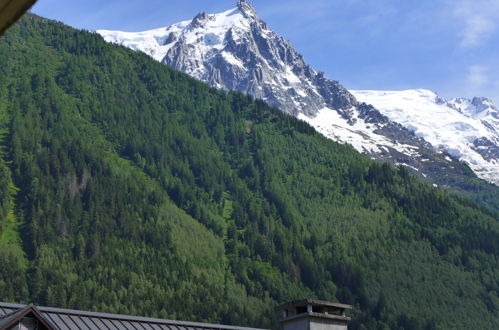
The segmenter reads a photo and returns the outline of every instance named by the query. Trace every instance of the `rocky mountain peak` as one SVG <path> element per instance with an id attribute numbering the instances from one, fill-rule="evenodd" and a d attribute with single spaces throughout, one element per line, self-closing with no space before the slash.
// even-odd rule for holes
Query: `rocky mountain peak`
<path id="1" fill-rule="evenodd" d="M 249 1 L 245 0 L 238 0 L 237 5 L 237 7 L 245 17 L 254 19 L 258 18 L 256 11 Z"/>
<path id="2" fill-rule="evenodd" d="M 202 12 L 195 16 L 191 23 L 192 26 L 195 27 L 202 27 L 203 25 L 209 18 L 208 14 L 204 12 Z"/>
<path id="3" fill-rule="evenodd" d="M 493 103 L 494 102 L 490 99 L 485 97 L 473 97 L 472 101 L 471 99 L 471 104 L 475 106 L 479 112 L 488 109 L 497 111 L 497 109 Z"/>
<path id="4" fill-rule="evenodd" d="M 496 126 L 499 131 L 499 112 L 497 108 L 491 99 L 484 97 L 474 97 L 471 99 L 461 97 L 459 98 L 455 98 L 450 101 L 459 111 L 466 114 L 471 117 L 478 119 L 482 119 L 490 121 Z"/>

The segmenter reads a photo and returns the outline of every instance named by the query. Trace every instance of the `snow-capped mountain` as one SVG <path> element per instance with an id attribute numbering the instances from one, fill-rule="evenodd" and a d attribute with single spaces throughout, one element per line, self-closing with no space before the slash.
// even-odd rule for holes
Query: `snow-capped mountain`
<path id="1" fill-rule="evenodd" d="M 268 28 L 264 22 L 259 19 L 253 7 L 246 1 L 240 0 L 235 8 L 219 14 L 198 14 L 193 20 L 181 22 L 168 27 L 137 33 L 97 30 L 109 42 L 117 43 L 146 53 L 154 58 L 209 84 L 218 88 L 242 91 L 264 100 L 271 105 L 278 106 L 282 111 L 293 114 L 304 113 L 312 116 L 330 103 L 336 108 L 347 108 L 354 99 L 347 90 L 337 83 L 326 79 L 323 74 L 318 73 L 305 63 L 303 57 L 297 53 L 290 43 Z"/>
<path id="2" fill-rule="evenodd" d="M 469 165 L 478 176 L 499 185 L 499 113 L 492 101 L 486 98 L 475 98 L 471 100 L 463 98 L 458 98 L 448 101 L 433 92 L 428 90 L 419 89 L 417 90 L 393 91 L 350 91 L 359 101 L 371 104 L 391 120 L 401 124 L 422 138 L 431 143 L 434 147 L 446 152 Z"/>
<path id="3" fill-rule="evenodd" d="M 144 52 L 157 60 L 186 73 L 217 88 L 240 91 L 264 100 L 271 105 L 308 122 L 324 135 L 341 143 L 348 143 L 358 150 L 375 158 L 405 165 L 413 172 L 424 177 L 429 177 L 436 183 L 445 184 L 444 177 L 464 174 L 462 167 L 442 150 L 437 151 L 432 145 L 402 125 L 393 121 L 370 105 L 358 102 L 356 98 L 338 82 L 326 78 L 324 74 L 311 68 L 289 42 L 271 30 L 257 15 L 253 7 L 245 0 L 238 0 L 236 8 L 217 14 L 200 13 L 193 19 L 162 28 L 142 32 L 98 31 L 106 41 L 120 44 L 135 50 Z"/>

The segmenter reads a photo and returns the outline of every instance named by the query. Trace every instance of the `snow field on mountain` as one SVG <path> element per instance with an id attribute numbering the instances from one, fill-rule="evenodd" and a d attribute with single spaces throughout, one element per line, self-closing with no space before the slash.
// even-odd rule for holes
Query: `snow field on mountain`
<path id="1" fill-rule="evenodd" d="M 416 90 L 394 91 L 350 91 L 359 101 L 373 105 L 383 114 L 392 120 L 401 124 L 429 142 L 436 148 L 447 152 L 458 159 L 465 162 L 480 176 L 494 182 L 499 181 L 499 162 L 495 159 L 488 161 L 477 151 L 474 143 L 477 139 L 485 137 L 499 146 L 499 136 L 496 131 L 481 120 L 471 117 L 442 98 L 432 91 L 421 89 Z"/>
<path id="2" fill-rule="evenodd" d="M 413 146 L 401 144 L 390 140 L 382 135 L 377 134 L 373 131 L 378 127 L 370 125 L 361 120 L 356 120 L 353 125 L 346 120 L 335 110 L 328 108 L 324 108 L 314 117 L 309 117 L 303 114 L 299 114 L 298 118 L 308 123 L 312 126 L 319 132 L 325 136 L 335 141 L 349 144 L 360 152 L 371 154 L 372 153 L 379 153 L 384 151 L 388 151 L 386 147 L 390 147 L 400 152 L 415 156 L 417 153 Z"/>

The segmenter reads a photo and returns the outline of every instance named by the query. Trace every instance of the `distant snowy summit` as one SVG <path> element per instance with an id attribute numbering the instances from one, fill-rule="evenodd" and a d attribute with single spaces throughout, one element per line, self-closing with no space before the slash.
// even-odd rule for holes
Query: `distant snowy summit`
<path id="1" fill-rule="evenodd" d="M 476 97 L 472 99 L 456 98 L 448 101 L 430 90 L 418 89 L 416 90 L 394 91 L 351 91 L 359 101 L 371 104 L 391 120 L 399 123 L 430 143 L 436 148 L 446 152 L 469 165 L 478 176 L 499 185 L 499 112 L 490 99 Z"/>
<path id="2" fill-rule="evenodd" d="M 414 135 L 414 129 L 396 121 L 385 113 L 368 104 L 359 101 L 337 81 L 327 79 L 324 74 L 313 69 L 289 42 L 270 29 L 258 16 L 255 10 L 248 1 L 240 0 L 234 8 L 218 14 L 199 13 L 193 19 L 162 28 L 142 32 L 98 31 L 106 41 L 122 45 L 148 54 L 155 59 L 220 89 L 240 91 L 249 94 L 309 123 L 325 136 L 341 143 L 346 143 L 376 159 L 388 161 L 395 165 L 404 165 L 412 172 L 422 177 L 427 177 L 437 184 L 446 184 L 448 178 L 463 175 L 463 171 L 455 159 L 451 158 L 445 149 L 435 147 L 420 135 Z M 463 109 L 466 102 L 462 99 Z M 488 178 L 494 175 L 482 176 Z"/>

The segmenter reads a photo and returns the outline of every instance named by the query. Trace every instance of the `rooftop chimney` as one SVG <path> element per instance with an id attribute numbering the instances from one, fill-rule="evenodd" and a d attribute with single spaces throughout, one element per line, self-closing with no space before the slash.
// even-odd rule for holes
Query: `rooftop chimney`
<path id="1" fill-rule="evenodd" d="M 282 311 L 282 318 L 281 322 L 283 326 L 283 330 L 346 330 L 348 321 L 352 319 L 346 316 L 346 310 L 352 309 L 352 305 L 348 305 L 318 300 L 309 299 L 305 299 L 291 302 L 280 306 L 277 308 Z"/>

